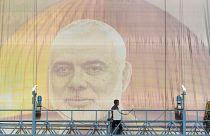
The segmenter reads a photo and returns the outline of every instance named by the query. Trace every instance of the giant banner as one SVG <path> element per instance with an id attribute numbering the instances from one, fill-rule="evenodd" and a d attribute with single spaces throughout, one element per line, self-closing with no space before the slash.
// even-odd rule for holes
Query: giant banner
<path id="1" fill-rule="evenodd" d="M 5 1 L 1 1 L 1 28 L 0 67 L 0 109 L 29 109 L 32 107 L 31 100 L 32 95 L 31 90 L 34 85 L 38 85 L 37 91 L 43 98 L 43 106 L 47 109 L 68 109 L 72 110 L 89 109 L 110 109 L 113 104 L 113 99 L 120 99 L 123 109 L 173 109 L 176 105 L 176 96 L 180 94 L 181 84 L 187 88 L 186 105 L 187 109 L 204 109 L 206 101 L 210 99 L 209 91 L 210 85 L 210 62 L 208 42 L 208 37 L 209 31 L 203 31 L 207 37 L 198 37 L 196 32 L 193 32 L 190 27 L 184 24 L 183 17 L 185 14 L 180 6 L 174 7 L 180 10 L 178 18 L 170 14 L 170 9 L 167 9 L 167 3 L 160 1 L 161 8 L 151 2 L 142 0 L 64 0 L 47 2 L 35 1 L 18 1 L 13 3 L 11 0 Z M 208 14 L 202 11 L 204 25 L 208 29 Z M 5 116 L 13 116 L 12 112 Z"/>

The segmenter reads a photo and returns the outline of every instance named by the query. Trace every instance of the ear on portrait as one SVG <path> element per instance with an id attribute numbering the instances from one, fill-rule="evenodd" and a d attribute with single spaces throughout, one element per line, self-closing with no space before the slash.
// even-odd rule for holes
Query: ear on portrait
<path id="1" fill-rule="evenodd" d="M 122 75 L 123 73 L 122 78 L 122 90 L 125 91 L 129 84 L 131 79 L 132 71 L 132 66 L 128 61 L 127 63 L 126 61 L 125 66 L 123 70 L 123 71 Z"/>

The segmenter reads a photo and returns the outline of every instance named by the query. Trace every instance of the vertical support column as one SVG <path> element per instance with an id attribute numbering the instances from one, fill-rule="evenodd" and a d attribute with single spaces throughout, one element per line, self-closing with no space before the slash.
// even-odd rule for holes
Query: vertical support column
<path id="1" fill-rule="evenodd" d="M 35 136 L 36 134 L 36 95 L 37 97 L 36 88 L 38 86 L 35 85 L 32 89 L 32 96 L 33 94 L 32 101 L 33 106 L 32 117 L 32 136 Z"/>
<path id="2" fill-rule="evenodd" d="M 110 129 L 111 131 L 110 127 L 111 123 L 110 122 L 111 120 L 110 111 L 108 111 L 108 128 L 107 135 L 110 136 L 111 136 L 111 132 Z"/>
<path id="3" fill-rule="evenodd" d="M 182 105 L 183 109 L 182 114 L 182 127 L 183 133 L 182 131 L 183 135 L 184 136 L 186 136 L 186 117 L 185 104 L 185 97 L 186 93 L 186 89 L 182 84 L 182 95 L 181 93 L 182 97 Z"/>
<path id="4" fill-rule="evenodd" d="M 184 93 L 182 97 L 183 97 L 183 108 L 182 117 L 183 115 L 182 122 L 183 132 L 183 136 L 186 136 L 186 113 L 184 103 L 185 105 L 184 101 L 185 101 Z"/>

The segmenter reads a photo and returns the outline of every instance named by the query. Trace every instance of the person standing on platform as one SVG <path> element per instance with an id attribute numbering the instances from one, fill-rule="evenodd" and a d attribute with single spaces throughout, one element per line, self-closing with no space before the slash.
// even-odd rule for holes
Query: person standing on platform
<path id="1" fill-rule="evenodd" d="M 206 104 L 205 112 L 204 117 L 204 125 L 207 133 L 209 134 L 210 130 L 210 102 L 209 100 Z"/>
<path id="2" fill-rule="evenodd" d="M 119 110 L 119 106 L 118 108 L 119 104 L 119 100 L 117 99 L 115 99 L 114 102 L 114 106 L 112 106 L 111 110 L 112 110 L 111 114 L 112 113 L 111 117 L 112 125 L 111 124 L 112 128 L 112 133 L 117 134 L 121 134 L 122 132 L 121 118 L 121 114 Z"/>

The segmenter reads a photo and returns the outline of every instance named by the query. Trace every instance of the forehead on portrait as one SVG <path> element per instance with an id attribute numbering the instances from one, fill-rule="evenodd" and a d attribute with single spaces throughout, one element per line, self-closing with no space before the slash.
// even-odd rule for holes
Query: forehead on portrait
<path id="1" fill-rule="evenodd" d="M 119 59 L 125 60 L 126 56 L 126 49 L 125 44 L 121 36 L 114 28 L 107 24 L 103 22 L 97 20 L 85 19 L 81 19 L 83 20 L 78 20 L 74 21 L 63 28 L 58 32 L 51 48 L 52 50 L 50 51 L 54 52 L 57 50 L 64 48 L 80 49 L 83 48 L 90 48 L 90 46 L 97 48 L 97 47 L 103 49 L 106 47 L 107 49 L 114 48 L 115 52 Z M 82 41 L 85 41 L 86 44 L 83 44 Z"/>

